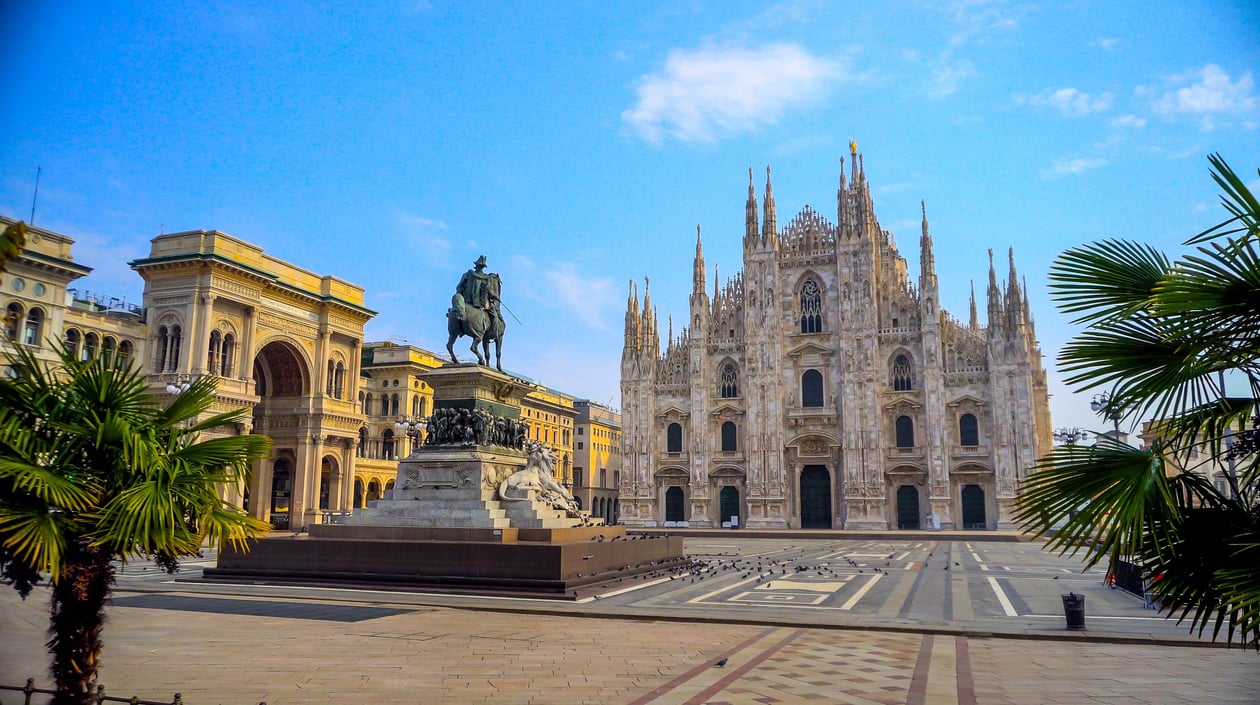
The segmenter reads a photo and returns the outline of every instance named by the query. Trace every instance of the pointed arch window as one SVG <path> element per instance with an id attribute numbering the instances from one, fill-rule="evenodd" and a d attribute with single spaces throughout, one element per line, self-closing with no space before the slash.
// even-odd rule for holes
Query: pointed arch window
<path id="1" fill-rule="evenodd" d="M 903 415 L 897 418 L 895 424 L 896 448 L 906 449 L 914 447 L 914 427 L 913 420 L 908 416 Z"/>
<path id="2" fill-rule="evenodd" d="M 399 394 L 393 394 L 391 398 L 391 415 L 395 416 L 399 415 Z"/>
<path id="3" fill-rule="evenodd" d="M 824 400 L 823 379 L 821 373 L 817 370 L 812 369 L 804 371 L 801 381 L 801 398 L 803 407 L 820 407 L 824 406 Z"/>
<path id="4" fill-rule="evenodd" d="M 329 359 L 327 363 L 326 380 L 326 389 L 325 394 L 330 397 L 333 396 L 334 390 L 335 364 L 334 359 Z"/>
<path id="5" fill-rule="evenodd" d="M 344 388 L 345 366 L 343 362 L 338 361 L 335 367 L 334 374 L 334 385 L 333 394 L 336 399 L 344 399 Z"/>
<path id="6" fill-rule="evenodd" d="M 968 413 L 962 415 L 959 420 L 959 431 L 960 445 L 965 446 L 978 446 L 979 442 L 978 423 L 975 415 Z"/>
<path id="7" fill-rule="evenodd" d="M 823 331 L 822 307 L 822 293 L 819 285 L 814 279 L 809 279 L 802 285 L 800 296 L 800 333 L 817 333 Z"/>
<path id="8" fill-rule="evenodd" d="M 893 362 L 892 373 L 893 389 L 897 391 L 913 390 L 913 381 L 911 364 L 906 355 L 898 355 Z"/>
<path id="9" fill-rule="evenodd" d="M 671 423 L 667 428 L 667 453 L 681 453 L 683 444 L 682 439 L 682 426 L 678 423 Z"/>
<path id="10" fill-rule="evenodd" d="M 719 378 L 719 396 L 722 398 L 735 398 L 739 396 L 738 385 L 738 373 L 734 364 L 729 362 L 722 366 Z"/>

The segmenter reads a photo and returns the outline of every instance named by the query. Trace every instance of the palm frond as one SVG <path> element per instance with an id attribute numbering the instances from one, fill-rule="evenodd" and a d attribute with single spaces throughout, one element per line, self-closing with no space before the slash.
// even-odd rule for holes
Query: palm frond
<path id="1" fill-rule="evenodd" d="M 1200 233 L 1186 242 L 1187 245 L 1195 245 L 1217 237 L 1227 237 L 1242 233 L 1252 237 L 1260 237 L 1260 203 L 1243 181 L 1217 152 L 1208 157 L 1211 166 L 1213 179 L 1224 192 L 1221 197 L 1222 205 L 1231 213 L 1232 217 Z"/>

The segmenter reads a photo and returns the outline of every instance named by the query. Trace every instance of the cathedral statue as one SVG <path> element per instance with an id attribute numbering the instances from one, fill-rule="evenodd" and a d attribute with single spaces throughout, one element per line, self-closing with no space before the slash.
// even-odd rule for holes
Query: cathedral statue
<path id="1" fill-rule="evenodd" d="M 487 365 L 490 357 L 489 347 L 492 341 L 495 345 L 495 366 L 501 373 L 501 344 L 506 325 L 500 311 L 501 280 L 498 274 L 485 272 L 487 260 L 483 254 L 474 264 L 473 268 L 464 273 L 457 286 L 447 313 L 448 325 L 448 339 L 447 348 L 453 363 L 459 363 L 452 346 L 458 337 L 465 336 L 472 338 L 471 350 L 481 365 Z M 480 342 L 482 350 L 477 350 Z"/>

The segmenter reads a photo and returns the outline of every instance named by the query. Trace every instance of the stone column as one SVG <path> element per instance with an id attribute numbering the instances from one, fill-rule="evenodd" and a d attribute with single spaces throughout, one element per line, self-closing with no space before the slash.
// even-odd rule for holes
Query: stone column
<path id="1" fill-rule="evenodd" d="M 239 354 L 241 362 L 238 366 L 238 378 L 247 381 L 252 379 L 254 360 L 259 351 L 255 350 L 257 327 L 258 312 L 256 307 L 246 307 L 244 313 L 246 319 L 244 337 Z M 256 391 L 247 386 L 248 391 L 252 393 Z"/>
<path id="2" fill-rule="evenodd" d="M 208 292 L 199 294 L 197 304 L 194 308 L 194 320 L 190 323 L 189 340 L 190 345 L 195 346 L 189 353 L 189 358 L 191 365 L 191 371 L 195 374 L 200 374 L 208 371 L 208 345 L 211 329 L 212 304 L 215 296 Z"/>

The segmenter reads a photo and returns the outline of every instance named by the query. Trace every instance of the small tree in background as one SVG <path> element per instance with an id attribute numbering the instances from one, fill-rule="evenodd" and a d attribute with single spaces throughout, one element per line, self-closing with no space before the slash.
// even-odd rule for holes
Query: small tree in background
<path id="1" fill-rule="evenodd" d="M 196 420 L 211 407 L 217 382 L 203 377 L 165 406 L 148 393 L 145 378 L 128 360 L 104 354 L 82 362 L 70 351 L 61 349 L 58 364 L 43 363 L 21 345 L 9 360 L 17 375 L 0 380 L 0 577 L 26 597 L 44 575 L 51 581 L 50 641 L 56 705 L 87 705 L 96 686 L 106 602 L 115 583 L 113 560 L 138 556 L 151 557 L 170 572 L 178 568 L 178 558 L 198 555 L 204 542 L 213 547 L 225 541 L 240 546 L 270 527 L 219 498 L 219 485 L 248 483 L 252 460 L 266 456 L 271 440 L 259 435 L 223 435 L 202 439 L 202 433 L 234 426 L 249 413 L 244 409 Z"/>
<path id="2" fill-rule="evenodd" d="M 1062 445 L 1042 459 L 1022 487 L 1015 519 L 1038 536 L 1061 524 L 1046 546 L 1064 553 L 1087 550 L 1087 568 L 1106 560 L 1112 572 L 1121 558 L 1137 563 L 1151 581 L 1149 591 L 1163 611 L 1202 633 L 1211 624 L 1214 641 L 1225 628 L 1226 640 L 1260 650 L 1260 490 L 1257 473 L 1257 403 L 1260 393 L 1260 205 L 1241 180 L 1217 154 L 1208 158 L 1231 218 L 1186 241 L 1197 249 L 1174 262 L 1148 245 L 1122 240 L 1106 240 L 1065 251 L 1050 268 L 1051 288 L 1059 309 L 1087 327 L 1059 355 L 1060 364 L 1077 390 L 1104 389 L 1109 392 L 1107 415 L 1154 419 L 1149 446 L 1141 450 L 1100 434 L 1094 446 Z M 1205 476 L 1203 469 L 1229 467 L 1223 492 Z M 1228 397 L 1224 388 L 1226 378 L 1247 393 Z"/>

